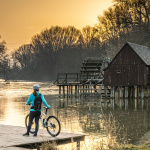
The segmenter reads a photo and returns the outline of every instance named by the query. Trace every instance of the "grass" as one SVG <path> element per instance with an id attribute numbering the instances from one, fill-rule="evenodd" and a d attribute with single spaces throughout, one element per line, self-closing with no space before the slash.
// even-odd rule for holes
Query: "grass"
<path id="1" fill-rule="evenodd" d="M 133 145 L 127 145 L 115 147 L 111 150 L 150 150 L 150 143 L 148 143 L 144 145 L 137 145 L 139 146 Z"/>
<path id="2" fill-rule="evenodd" d="M 90 136 L 86 137 L 85 142 L 81 142 L 81 146 L 80 144 L 81 150 L 103 150 L 107 149 L 116 150 L 150 150 L 150 143 L 148 143 L 144 145 L 137 145 L 139 146 L 133 145 L 128 145 L 127 132 L 125 128 L 119 126 L 116 121 L 114 116 L 113 116 L 111 112 L 108 116 L 104 116 L 104 122 L 103 124 L 105 132 L 105 136 L 100 135 L 100 134 L 96 136 Z M 41 146 L 40 150 L 75 150 L 76 148 L 76 143 L 71 143 L 68 148 L 67 148 L 63 146 L 59 146 L 57 147 L 55 143 L 51 144 L 51 143 L 46 142 Z"/>
<path id="3" fill-rule="evenodd" d="M 59 150 L 56 146 L 56 144 L 55 143 L 45 142 L 40 146 L 39 150 Z"/>

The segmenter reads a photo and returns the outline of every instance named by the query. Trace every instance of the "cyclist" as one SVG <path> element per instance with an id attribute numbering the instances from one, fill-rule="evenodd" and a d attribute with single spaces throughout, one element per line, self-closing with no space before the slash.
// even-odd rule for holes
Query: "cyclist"
<path id="1" fill-rule="evenodd" d="M 37 84 L 34 84 L 33 86 L 33 90 L 34 90 L 32 94 L 30 95 L 27 101 L 26 105 L 30 105 L 31 102 L 31 105 L 29 119 L 29 123 L 27 128 L 27 132 L 24 134 L 22 135 L 25 136 L 29 136 L 29 134 L 31 127 L 32 122 L 35 117 L 35 124 L 36 124 L 35 128 L 35 132 L 33 136 L 37 136 L 37 134 L 39 126 L 39 120 L 41 113 L 41 108 L 39 109 L 35 109 L 35 106 L 34 106 L 36 98 L 39 97 L 41 98 L 38 98 L 42 101 L 47 108 L 51 108 L 50 107 L 47 103 L 46 100 L 45 100 L 43 95 L 39 93 L 39 88 L 41 87 Z"/>

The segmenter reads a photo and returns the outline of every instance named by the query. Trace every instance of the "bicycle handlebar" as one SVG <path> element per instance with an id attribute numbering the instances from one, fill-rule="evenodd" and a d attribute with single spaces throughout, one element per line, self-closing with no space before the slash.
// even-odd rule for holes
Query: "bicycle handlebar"
<path id="1" fill-rule="evenodd" d="M 43 108 L 48 109 L 50 109 L 45 106 L 43 106 Z M 28 105 L 32 105 L 30 104 L 25 104 Z"/>
<path id="2" fill-rule="evenodd" d="M 48 109 L 50 108 L 43 106 L 43 108 Z"/>

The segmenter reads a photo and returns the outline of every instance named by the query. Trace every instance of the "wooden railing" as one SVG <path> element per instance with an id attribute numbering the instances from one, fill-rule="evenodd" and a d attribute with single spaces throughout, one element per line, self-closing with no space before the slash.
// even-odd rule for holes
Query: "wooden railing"
<path id="1" fill-rule="evenodd" d="M 76 83 L 80 82 L 80 73 L 58 73 L 57 75 L 57 79 L 54 83 L 54 84 L 57 83 L 57 84 L 64 83 Z"/>
<path id="2" fill-rule="evenodd" d="M 58 84 L 73 83 L 84 83 L 88 81 L 90 79 L 98 79 L 100 78 L 99 74 L 89 74 L 75 73 L 58 73 L 57 76 L 57 78 L 55 82 L 54 83 L 54 84 Z"/>

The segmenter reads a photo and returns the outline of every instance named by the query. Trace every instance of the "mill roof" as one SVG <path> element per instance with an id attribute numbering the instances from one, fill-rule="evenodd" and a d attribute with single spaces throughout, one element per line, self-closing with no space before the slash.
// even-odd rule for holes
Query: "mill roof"
<path id="1" fill-rule="evenodd" d="M 150 65 L 150 49 L 146 46 L 141 45 L 133 43 L 127 42 L 129 45 L 135 52 L 145 63 L 146 65 Z"/>

